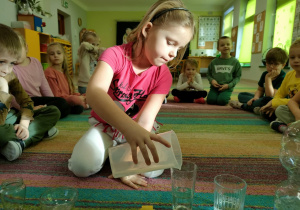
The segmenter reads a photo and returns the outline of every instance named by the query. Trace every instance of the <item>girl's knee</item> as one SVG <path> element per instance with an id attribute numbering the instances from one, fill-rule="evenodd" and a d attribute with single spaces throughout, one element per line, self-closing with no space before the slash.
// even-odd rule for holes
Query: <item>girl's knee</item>
<path id="1" fill-rule="evenodd" d="M 73 172 L 75 176 L 80 177 L 87 177 L 94 174 L 98 172 L 102 169 L 101 161 L 99 160 L 97 161 L 96 159 L 95 161 L 82 157 L 79 159 L 72 156 L 69 160 L 68 162 L 68 166 L 69 170 Z"/>
<path id="2" fill-rule="evenodd" d="M 91 127 L 85 135 L 78 141 L 73 150 L 71 158 L 69 160 L 68 166 L 69 170 L 73 172 L 76 176 L 81 177 L 85 177 L 89 176 L 98 172 L 102 169 L 104 163 L 108 156 L 108 148 L 112 146 L 112 142 L 110 137 L 106 133 L 102 132 L 101 127 Z"/>

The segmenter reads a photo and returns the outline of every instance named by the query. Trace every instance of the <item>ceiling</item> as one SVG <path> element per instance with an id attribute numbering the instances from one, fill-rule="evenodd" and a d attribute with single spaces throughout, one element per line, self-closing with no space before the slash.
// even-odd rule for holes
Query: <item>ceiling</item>
<path id="1" fill-rule="evenodd" d="M 76 4 L 82 8 L 87 11 L 146 11 L 152 4 L 156 2 L 156 0 L 71 0 Z M 186 7 L 192 11 L 223 11 L 226 6 L 230 4 L 234 0 L 182 0 Z"/>

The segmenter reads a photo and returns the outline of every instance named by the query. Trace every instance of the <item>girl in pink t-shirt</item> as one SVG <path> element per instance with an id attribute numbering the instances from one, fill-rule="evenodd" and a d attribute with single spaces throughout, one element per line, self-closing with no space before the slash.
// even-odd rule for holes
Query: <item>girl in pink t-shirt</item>
<path id="1" fill-rule="evenodd" d="M 69 168 L 76 176 L 86 177 L 99 172 L 108 156 L 108 149 L 117 144 L 128 142 L 131 148 L 133 162 L 137 164 L 137 146 L 140 149 L 147 165 L 151 165 L 147 148 L 151 151 L 154 162 L 160 162 L 153 141 L 159 142 L 170 148 L 169 143 L 161 137 L 151 132 L 157 115 L 163 102 L 171 87 L 172 81 L 172 76 L 166 64 L 170 62 L 175 66 L 180 62 L 188 44 L 193 37 L 194 29 L 193 15 L 186 9 L 180 0 L 159 0 L 151 7 L 137 27 L 129 35 L 127 39 L 129 43 L 109 48 L 103 52 L 99 59 L 98 64 L 89 82 L 87 90 L 87 100 L 92 108 L 91 117 L 89 121 L 92 126 L 75 146 L 69 162 Z M 139 175 L 132 175 L 120 178 L 123 183 L 137 190 L 137 185 L 148 186 L 145 178 Z M 148 177 L 155 177 L 160 175 L 163 170 L 143 174 Z"/>
<path id="2" fill-rule="evenodd" d="M 67 64 L 65 52 L 63 46 L 59 43 L 55 42 L 48 45 L 47 50 L 47 55 L 48 61 L 50 65 L 45 71 L 45 76 L 53 93 L 55 97 L 61 97 L 65 99 L 71 107 L 71 113 L 76 114 L 80 114 L 84 109 L 88 109 L 89 105 L 86 102 L 86 97 L 75 92 L 75 88 L 70 75 L 67 68 Z"/>

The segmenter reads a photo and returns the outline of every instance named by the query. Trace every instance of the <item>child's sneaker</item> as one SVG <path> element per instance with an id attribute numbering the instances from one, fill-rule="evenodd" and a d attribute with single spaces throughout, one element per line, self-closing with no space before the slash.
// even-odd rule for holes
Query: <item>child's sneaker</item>
<path id="1" fill-rule="evenodd" d="M 201 98 L 195 99 L 194 100 L 195 103 L 204 104 L 205 104 L 205 100 L 202 96 Z"/>
<path id="2" fill-rule="evenodd" d="M 287 125 L 285 123 L 278 121 L 274 120 L 276 121 L 272 121 L 270 124 L 270 127 L 274 130 L 280 133 L 282 133 L 287 129 Z"/>
<path id="3" fill-rule="evenodd" d="M 59 130 L 57 128 L 53 127 L 46 133 L 46 134 L 44 138 L 45 140 L 49 140 L 54 138 L 59 134 Z"/>
<path id="4" fill-rule="evenodd" d="M 231 101 L 230 99 L 229 104 L 232 108 L 238 109 L 242 109 L 242 105 L 244 105 L 238 101 L 232 100 Z"/>
<path id="5" fill-rule="evenodd" d="M 22 150 L 22 146 L 21 144 L 22 142 L 24 147 L 24 142 L 21 140 L 18 141 L 10 141 L 1 149 L 1 153 L 7 160 L 11 161 L 15 160 L 20 157 L 24 148 Z"/>
<path id="6" fill-rule="evenodd" d="M 180 103 L 180 99 L 176 96 L 174 96 L 174 101 L 178 103 L 179 101 Z"/>
<path id="7" fill-rule="evenodd" d="M 256 115 L 260 115 L 261 114 L 260 111 L 261 107 L 255 107 L 253 110 L 253 111 Z"/>

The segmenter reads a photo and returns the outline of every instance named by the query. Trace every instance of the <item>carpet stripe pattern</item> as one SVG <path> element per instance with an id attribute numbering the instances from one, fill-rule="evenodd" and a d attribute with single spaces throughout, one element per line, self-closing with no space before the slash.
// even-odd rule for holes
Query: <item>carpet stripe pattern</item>
<path id="1" fill-rule="evenodd" d="M 275 186 L 286 179 L 287 175 L 278 158 L 280 146 L 281 135 L 270 129 L 269 124 L 258 115 L 240 110 L 233 109 L 229 106 L 217 106 L 202 104 L 175 103 L 170 95 L 167 104 L 163 105 L 157 117 L 157 121 L 163 124 L 159 132 L 174 130 L 179 140 L 183 155 L 183 159 L 195 162 L 198 167 L 193 209 L 213 209 L 213 179 L 217 174 L 227 173 L 236 175 L 244 179 L 248 184 L 245 209 L 273 209 Z M 66 186 L 78 188 L 79 196 L 75 209 L 138 209 L 145 205 L 151 205 L 156 209 L 171 209 L 172 198 L 171 189 L 170 170 L 166 169 L 160 177 L 148 180 L 148 187 L 140 187 L 138 191 L 124 185 L 118 180 L 106 178 L 111 174 L 109 160 L 100 172 L 88 178 L 77 178 L 68 169 L 68 162 L 74 146 L 79 139 L 89 127 L 88 122 L 89 110 L 80 115 L 71 115 L 59 121 L 56 126 L 60 132 L 56 139 L 41 142 L 25 150 L 20 158 L 12 163 L 0 157 L 0 182 L 11 177 L 22 177 L 27 187 L 25 209 L 39 209 L 39 197 L 43 191 L 51 187 Z M 236 99 L 238 92 L 255 92 L 255 85 L 251 87 L 242 83 L 235 89 L 232 98 Z"/>

